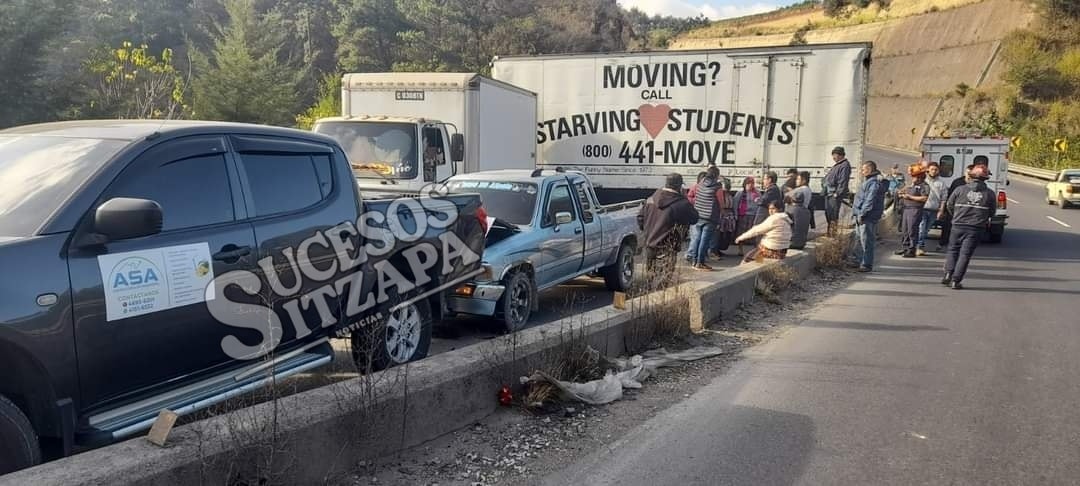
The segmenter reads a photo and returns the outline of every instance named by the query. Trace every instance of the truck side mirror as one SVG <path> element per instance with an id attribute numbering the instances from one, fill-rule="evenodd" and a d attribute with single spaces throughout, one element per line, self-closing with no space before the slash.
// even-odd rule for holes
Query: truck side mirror
<path id="1" fill-rule="evenodd" d="M 464 160 L 465 150 L 465 143 L 463 134 L 455 133 L 451 135 L 450 153 L 452 162 L 460 162 Z"/>
<path id="2" fill-rule="evenodd" d="M 121 240 L 153 235 L 161 232 L 163 219 L 161 206 L 157 202 L 150 200 L 130 198 L 114 198 L 107 201 L 97 208 L 94 215 L 94 230 L 110 241 Z"/>
<path id="3" fill-rule="evenodd" d="M 569 212 L 562 211 L 555 214 L 555 221 L 556 225 L 561 225 L 570 223 L 573 219 L 573 215 Z"/>

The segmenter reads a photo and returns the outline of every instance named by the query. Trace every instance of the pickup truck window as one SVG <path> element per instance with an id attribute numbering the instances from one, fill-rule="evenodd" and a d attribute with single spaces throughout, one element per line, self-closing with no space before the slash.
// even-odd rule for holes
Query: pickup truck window
<path id="1" fill-rule="evenodd" d="M 531 224 L 536 203 L 537 186 L 533 184 L 468 180 L 448 181 L 447 186 L 448 192 L 458 194 L 474 193 L 479 194 L 488 216 L 496 218 L 518 226 L 527 226 Z"/>
<path id="2" fill-rule="evenodd" d="M 2 135 L 0 139 L 0 183 L 4 189 L 0 193 L 0 236 L 19 237 L 32 235 L 46 220 L 85 180 L 86 175 L 96 172 L 114 155 L 125 146 L 128 142 L 111 140 L 21 135 Z"/>
<path id="3" fill-rule="evenodd" d="M 225 158 L 221 153 L 191 157 L 179 160 L 152 161 L 147 165 L 142 165 L 144 160 L 137 160 L 131 168 L 135 172 L 125 171 L 108 191 L 106 199 L 117 197 L 127 197 L 147 199 L 157 202 L 162 208 L 164 231 L 210 225 L 234 220 L 233 202 Z"/>
<path id="4" fill-rule="evenodd" d="M 554 224 L 556 212 L 569 212 L 572 216 L 572 221 L 576 220 L 573 201 L 570 192 L 569 187 L 565 184 L 559 184 L 552 188 L 549 194 L 545 212 L 543 226 L 550 226 Z"/>
<path id="5" fill-rule="evenodd" d="M 250 188 L 256 217 L 300 210 L 318 204 L 329 191 L 324 189 L 315 162 L 312 156 L 304 154 L 249 154 L 241 154 L 243 170 Z M 330 162 L 326 156 L 320 156 L 325 162 Z"/>
<path id="6" fill-rule="evenodd" d="M 575 184 L 582 214 L 582 218 L 585 223 L 591 223 L 594 217 L 592 213 L 592 209 L 588 192 L 584 182 L 579 182 Z"/>

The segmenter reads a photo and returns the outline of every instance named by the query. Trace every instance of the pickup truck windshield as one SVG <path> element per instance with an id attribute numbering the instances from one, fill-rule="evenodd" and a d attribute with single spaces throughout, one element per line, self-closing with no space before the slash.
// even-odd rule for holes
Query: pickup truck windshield
<path id="1" fill-rule="evenodd" d="M 537 188 L 535 184 L 508 182 L 468 180 L 460 180 L 447 182 L 448 191 L 452 193 L 476 193 L 480 194 L 483 206 L 489 216 L 520 226 L 530 225 L 533 217 L 536 202 Z"/>
<path id="2" fill-rule="evenodd" d="M 360 121 L 349 121 L 347 122 L 324 122 L 314 126 L 314 132 L 328 136 L 336 140 L 344 149 L 357 177 L 378 179 L 386 177 L 397 179 L 410 179 L 416 177 L 418 168 L 417 143 L 417 125 L 406 123 Z"/>
<path id="3" fill-rule="evenodd" d="M 127 141 L 28 135 L 0 135 L 0 185 L 3 189 L 0 193 L 0 236 L 21 237 L 32 235 L 61 204 L 84 182 L 87 177 L 95 172 L 128 143 Z"/>

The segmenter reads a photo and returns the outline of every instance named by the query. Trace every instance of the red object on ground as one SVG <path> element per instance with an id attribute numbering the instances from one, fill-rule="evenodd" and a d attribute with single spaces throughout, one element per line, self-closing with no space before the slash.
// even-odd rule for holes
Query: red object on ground
<path id="1" fill-rule="evenodd" d="M 511 390 L 509 386 L 503 385 L 500 389 L 498 395 L 500 405 L 506 406 L 511 405 L 513 399 Z"/>

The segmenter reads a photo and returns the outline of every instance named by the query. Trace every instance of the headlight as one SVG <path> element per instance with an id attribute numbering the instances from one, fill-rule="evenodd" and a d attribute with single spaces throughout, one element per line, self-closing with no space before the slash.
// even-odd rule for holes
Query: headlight
<path id="1" fill-rule="evenodd" d="M 493 269 L 489 264 L 483 263 L 481 266 L 481 271 L 475 278 L 476 281 L 481 282 L 489 282 L 493 280 Z"/>

